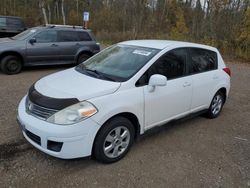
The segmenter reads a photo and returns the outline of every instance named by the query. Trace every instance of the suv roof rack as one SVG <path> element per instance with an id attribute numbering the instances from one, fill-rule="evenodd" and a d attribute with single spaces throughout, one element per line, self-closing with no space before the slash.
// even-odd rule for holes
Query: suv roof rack
<path id="1" fill-rule="evenodd" d="M 78 29 L 86 29 L 82 26 L 68 25 L 62 25 L 50 24 L 46 24 L 45 26 L 50 28 L 59 27 L 69 28 Z"/>

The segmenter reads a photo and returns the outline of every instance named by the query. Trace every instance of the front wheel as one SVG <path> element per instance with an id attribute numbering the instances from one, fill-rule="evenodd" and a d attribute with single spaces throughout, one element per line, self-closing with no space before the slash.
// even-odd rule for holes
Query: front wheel
<path id="1" fill-rule="evenodd" d="M 81 64 L 82 63 L 88 59 L 90 58 L 90 56 L 86 54 L 82 54 L 78 57 L 77 64 Z"/>
<path id="2" fill-rule="evenodd" d="M 5 57 L 4 57 L 1 62 L 1 70 L 6 74 L 16 74 L 20 72 L 22 68 L 22 64 L 21 59 L 16 56 L 10 55 Z"/>
<path id="3" fill-rule="evenodd" d="M 133 124 L 127 119 L 123 117 L 115 117 L 106 123 L 100 131 L 97 136 L 94 144 L 94 148 L 93 153 L 95 158 L 99 161 L 105 163 L 110 163 L 115 162 L 119 160 L 125 156 L 129 150 L 134 140 L 135 132 Z"/>
<path id="4" fill-rule="evenodd" d="M 215 118 L 219 116 L 221 112 L 225 101 L 225 97 L 222 92 L 218 91 L 213 98 L 207 113 L 206 114 L 207 117 L 211 119 Z"/>

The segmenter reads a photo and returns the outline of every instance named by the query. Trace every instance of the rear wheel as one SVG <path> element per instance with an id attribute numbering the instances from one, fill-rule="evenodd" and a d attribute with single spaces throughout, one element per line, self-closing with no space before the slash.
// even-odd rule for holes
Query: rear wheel
<path id="1" fill-rule="evenodd" d="M 12 55 L 10 55 L 5 57 L 4 57 L 1 62 L 1 70 L 6 74 L 10 74 L 8 75 L 15 74 L 16 74 L 20 72 L 22 68 L 22 63 L 20 58 L 16 56 Z"/>
<path id="2" fill-rule="evenodd" d="M 93 153 L 95 158 L 99 161 L 105 163 L 110 163 L 115 162 L 119 160 L 125 156 L 129 150 L 134 140 L 135 131 L 134 128 L 133 124 L 127 119 L 123 117 L 114 117 L 116 118 L 112 119 L 105 124 L 98 134 L 95 141 Z"/>
<path id="3" fill-rule="evenodd" d="M 91 55 L 86 54 L 82 54 L 78 57 L 77 64 L 78 64 L 82 63 L 91 57 L 89 56 Z"/>
<path id="4" fill-rule="evenodd" d="M 219 116 L 221 112 L 225 101 L 225 97 L 221 91 L 218 91 L 213 98 L 207 113 L 206 114 L 207 117 L 211 119 L 215 118 Z"/>

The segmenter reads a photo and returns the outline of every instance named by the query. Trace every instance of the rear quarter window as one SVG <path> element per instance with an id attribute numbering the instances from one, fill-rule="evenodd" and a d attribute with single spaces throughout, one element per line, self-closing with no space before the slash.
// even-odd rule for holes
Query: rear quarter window
<path id="1" fill-rule="evenodd" d="M 88 33 L 86 32 L 80 32 L 82 31 L 78 32 L 79 40 L 82 41 L 92 41 L 92 40 Z"/>
<path id="2" fill-rule="evenodd" d="M 189 73 L 192 74 L 200 73 L 217 69 L 218 65 L 217 60 L 217 53 L 213 51 L 204 49 L 196 48 L 190 48 L 189 51 Z"/>

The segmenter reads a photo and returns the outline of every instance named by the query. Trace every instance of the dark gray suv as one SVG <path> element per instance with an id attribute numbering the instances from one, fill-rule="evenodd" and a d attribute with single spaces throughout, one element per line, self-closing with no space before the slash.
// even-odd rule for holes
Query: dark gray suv
<path id="1" fill-rule="evenodd" d="M 13 37 L 9 38 L 4 38 L 0 39 L 0 61 L 1 69 L 4 73 L 9 74 L 15 74 L 20 72 L 23 66 L 49 65 L 62 64 L 79 64 L 100 51 L 99 43 L 97 43 L 91 31 L 90 30 L 86 30 L 79 26 L 46 25 L 46 26 L 35 27 L 27 30 Z"/>

